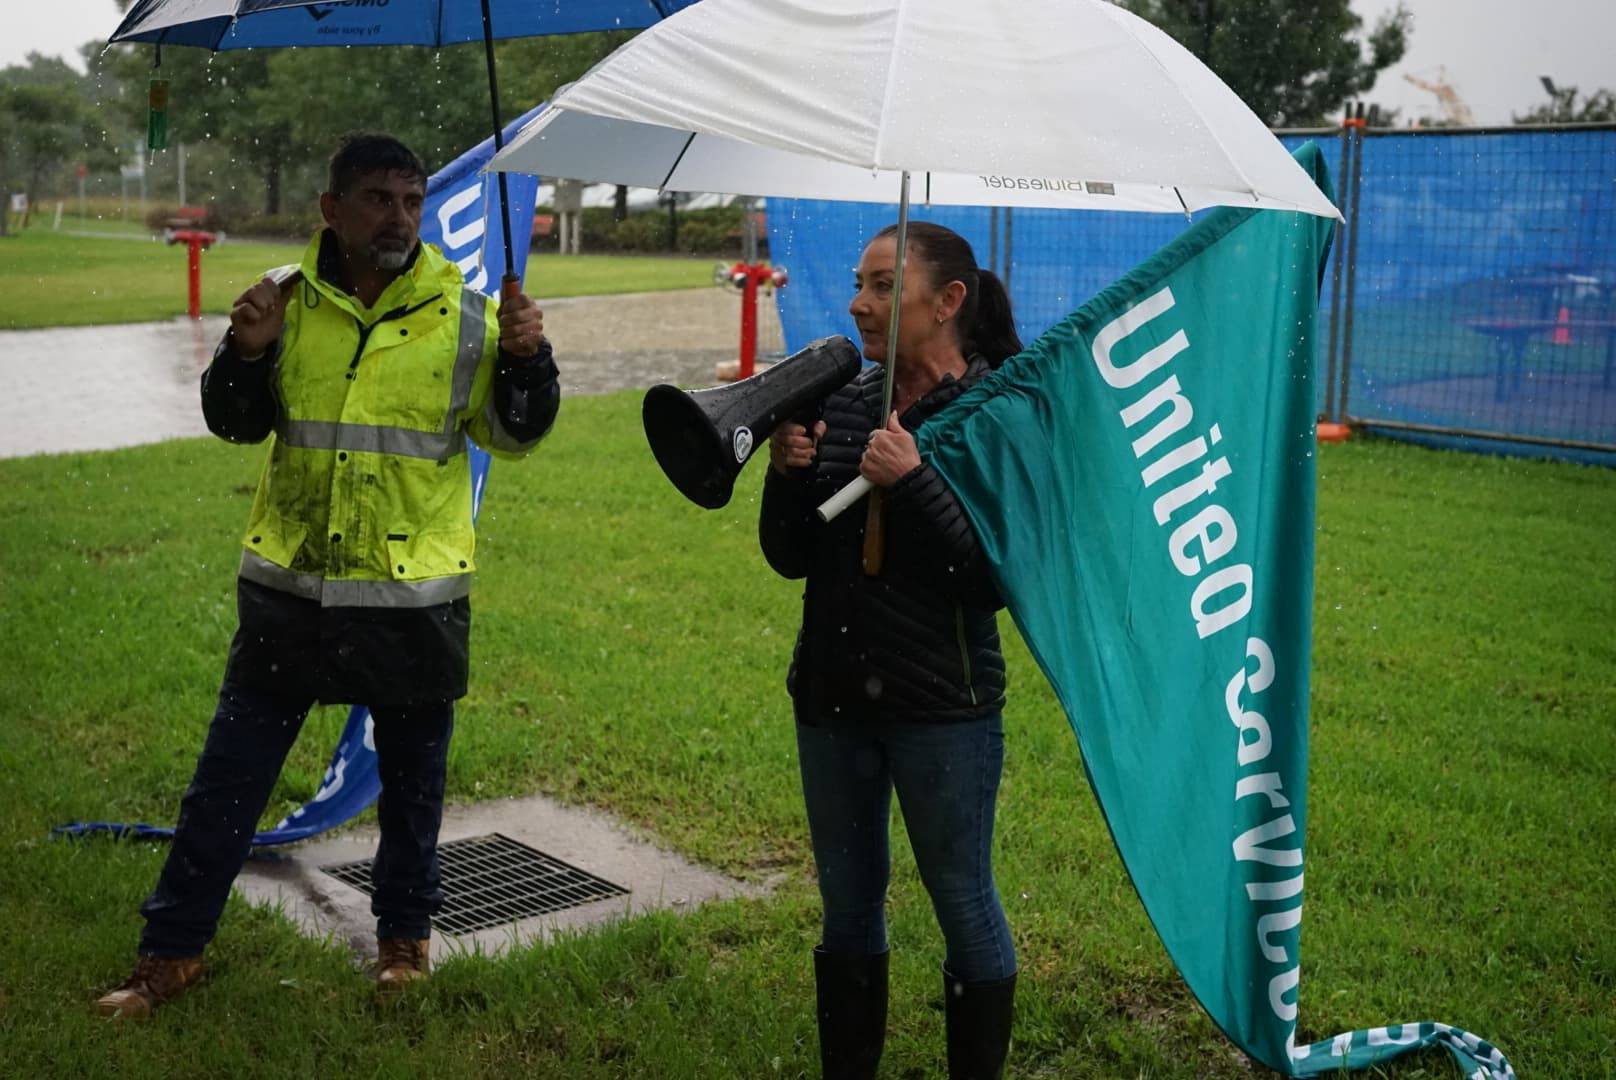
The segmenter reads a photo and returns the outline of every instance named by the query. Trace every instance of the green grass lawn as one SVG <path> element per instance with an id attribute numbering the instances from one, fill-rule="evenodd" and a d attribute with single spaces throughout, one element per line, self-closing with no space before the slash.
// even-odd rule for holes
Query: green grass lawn
<path id="1" fill-rule="evenodd" d="M 127 218 L 114 214 L 98 216 L 92 214 L 83 216 L 73 213 L 64 213 L 60 225 L 60 232 L 88 232 L 113 236 L 124 236 L 150 238 L 152 232 L 139 218 Z M 30 225 L 30 232 L 37 232 L 51 228 L 52 211 Z"/>
<path id="2" fill-rule="evenodd" d="M 94 1016 L 93 999 L 131 965 L 141 902 L 164 856 L 160 845 L 48 840 L 50 826 L 74 819 L 170 822 L 207 723 L 231 630 L 237 545 L 262 451 L 209 440 L 0 462 L 0 650 L 6 673 L 0 712 L 0 1058 L 14 1075 L 797 1077 L 818 1075 L 809 961 L 819 916 L 783 678 L 797 621 L 798 586 L 771 576 L 755 547 L 759 465 L 745 475 L 729 508 L 705 513 L 683 501 L 655 468 L 639 430 L 637 394 L 567 401 L 557 431 L 532 460 L 495 466 L 480 531 L 473 688 L 460 710 L 448 777 L 453 802 L 538 792 L 608 810 L 663 844 L 743 878 L 781 878 L 773 896 L 648 917 L 497 958 L 455 958 L 397 1008 L 379 1012 L 343 944 L 306 941 L 278 916 L 233 900 L 211 953 L 212 980 L 143 1027 L 112 1027 Z M 1369 441 L 1321 448 L 1308 886 L 1300 1042 L 1385 1022 L 1443 1020 L 1497 1041 L 1524 1078 L 1616 1076 L 1616 600 L 1616 475 L 1603 470 L 1489 458 Z M 1084 780 L 1075 743 L 1051 693 L 1011 631 L 1009 749 L 997 844 L 998 876 L 1023 964 L 1012 1077 L 1248 1077 L 1256 1073 L 1196 1007 L 1147 923 Z M 892 1006 L 884 1076 L 942 1075 L 941 941 L 900 829 L 895 827 Z M 344 710 L 314 714 L 264 818 L 270 823 L 314 793 Z M 1435 1053 L 1375 1074 L 1406 1079 L 1459 1075 Z"/>
<path id="3" fill-rule="evenodd" d="M 47 223 L 0 240 L 0 330 L 161 320 L 185 313 L 187 301 L 187 252 L 183 246 L 165 246 L 160 240 L 134 241 L 124 236 L 90 237 L 51 232 Z M 542 255 L 529 261 L 526 288 L 536 299 L 705 287 L 711 283 L 712 259 L 577 255 Z M 228 241 L 204 252 L 202 262 L 202 306 L 205 313 L 227 313 L 232 300 L 267 269 L 301 259 L 303 245 Z M 101 225 L 108 232 L 127 232 L 121 222 Z"/>

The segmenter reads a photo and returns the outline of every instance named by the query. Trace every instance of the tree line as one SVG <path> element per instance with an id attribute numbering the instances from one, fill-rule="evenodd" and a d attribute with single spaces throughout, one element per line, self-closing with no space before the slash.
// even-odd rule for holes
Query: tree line
<path id="1" fill-rule="evenodd" d="M 27 192 L 33 204 L 45 195 L 70 195 L 78 165 L 104 175 L 142 156 L 147 123 L 149 84 L 155 75 L 168 82 L 168 147 L 147 160 L 148 188 L 174 200 L 178 146 L 185 145 L 187 202 L 212 204 L 228 215 L 304 214 L 323 185 L 326 160 L 338 135 L 359 128 L 390 131 L 417 151 L 434 171 L 489 134 L 491 123 L 483 48 L 478 44 L 445 47 L 317 48 L 220 52 L 172 46 L 163 50 L 158 68 L 152 46 L 88 43 L 80 51 L 88 71 L 83 74 L 59 59 L 30 54 L 27 63 L 0 69 L 0 191 Z M 503 116 L 507 121 L 578 76 L 630 36 L 626 31 L 496 43 Z"/>

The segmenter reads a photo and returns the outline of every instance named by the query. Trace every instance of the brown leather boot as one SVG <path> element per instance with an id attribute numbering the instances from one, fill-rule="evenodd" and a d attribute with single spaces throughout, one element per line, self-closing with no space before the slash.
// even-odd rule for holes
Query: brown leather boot
<path id="1" fill-rule="evenodd" d="M 141 955 L 133 972 L 120 986 L 99 999 L 97 1003 L 100 1014 L 107 1018 L 136 1020 L 148 1018 L 157 1007 L 173 999 L 201 980 L 205 971 L 200 956 L 173 958 Z"/>
<path id="2" fill-rule="evenodd" d="M 383 993 L 398 993 L 406 984 L 427 979 L 429 971 L 429 939 L 391 938 L 378 937 L 377 990 Z"/>

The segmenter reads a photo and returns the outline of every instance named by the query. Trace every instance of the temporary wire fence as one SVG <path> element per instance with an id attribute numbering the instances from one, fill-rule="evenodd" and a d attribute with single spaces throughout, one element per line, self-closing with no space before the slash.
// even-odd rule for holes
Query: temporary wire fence
<path id="1" fill-rule="evenodd" d="M 1290 149 L 1310 139 L 1321 144 L 1334 173 L 1337 201 L 1346 217 L 1321 287 L 1317 364 L 1320 418 L 1437 444 L 1616 465 L 1616 124 L 1483 128 L 1373 129 L 1352 118 L 1342 128 L 1278 133 Z M 980 264 L 1000 274 L 1010 288 L 1022 337 L 1029 341 L 1179 234 L 1188 224 L 1184 216 L 1051 210 L 914 206 L 912 216 L 952 227 L 972 243 Z M 829 333 L 853 333 L 847 310 L 856 262 L 869 236 L 895 219 L 894 205 L 770 199 L 770 256 L 790 268 L 791 282 L 777 299 L 788 350 Z"/>

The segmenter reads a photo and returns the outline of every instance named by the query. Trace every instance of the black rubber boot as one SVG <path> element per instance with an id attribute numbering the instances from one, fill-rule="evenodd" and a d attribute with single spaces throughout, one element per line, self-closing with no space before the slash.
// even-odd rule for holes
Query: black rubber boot
<path id="1" fill-rule="evenodd" d="M 874 1077 L 884 1044 L 887 1008 L 888 954 L 862 955 L 831 954 L 816 946 L 814 953 L 818 1026 L 823 1080 L 867 1080 Z"/>
<path id="2" fill-rule="evenodd" d="M 949 1080 L 1000 1080 L 1003 1074 L 1011 1037 L 1016 974 L 990 982 L 970 983 L 953 976 L 945 966 L 943 970 Z"/>

